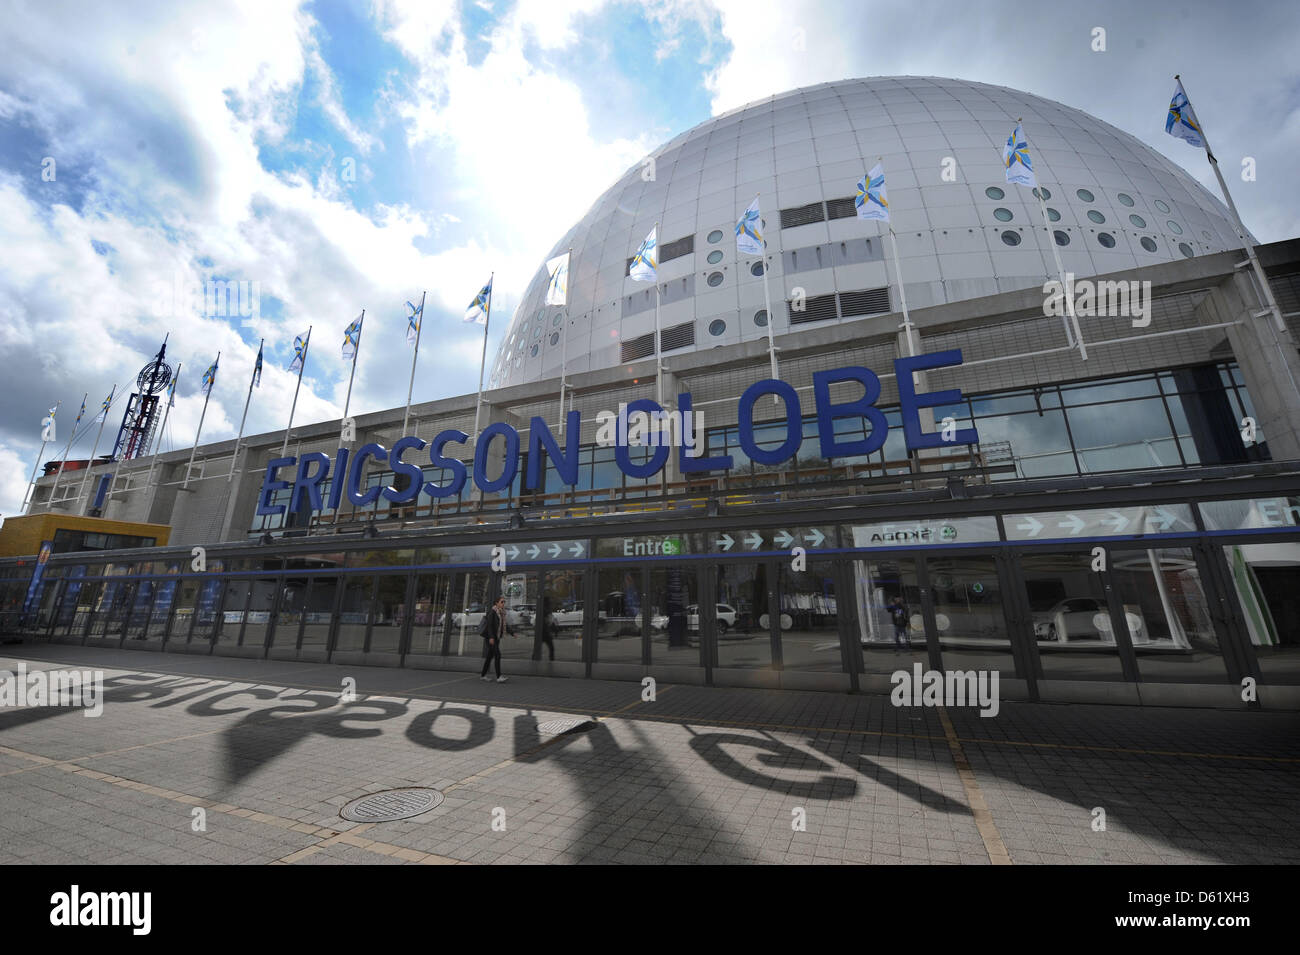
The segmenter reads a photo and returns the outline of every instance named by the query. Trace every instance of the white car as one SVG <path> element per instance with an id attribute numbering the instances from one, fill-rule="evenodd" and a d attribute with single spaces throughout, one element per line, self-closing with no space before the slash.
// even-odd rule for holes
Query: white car
<path id="1" fill-rule="evenodd" d="M 569 627 L 582 627 L 584 620 L 584 608 L 582 602 L 578 602 L 568 609 L 555 611 L 553 616 L 558 627 L 562 628 Z M 606 613 L 602 610 L 598 612 L 598 619 L 605 619 Z"/>
<path id="2" fill-rule="evenodd" d="M 667 615 L 656 613 L 651 616 L 651 626 L 652 630 L 667 630 L 669 619 Z M 634 619 L 634 626 L 639 631 L 642 625 L 642 616 L 639 612 Z"/>
<path id="3" fill-rule="evenodd" d="M 737 612 L 733 607 L 719 603 L 715 605 L 716 626 L 718 633 L 722 634 L 736 625 Z M 692 605 L 686 608 L 688 630 L 699 630 L 699 610 L 698 605 Z"/>
<path id="4" fill-rule="evenodd" d="M 1093 621 L 1100 614 L 1108 620 L 1106 607 L 1093 598 L 1068 598 L 1060 601 L 1047 610 L 1034 613 L 1032 617 L 1036 641 L 1048 641 L 1065 642 L 1071 640 L 1104 638 Z"/>
<path id="5" fill-rule="evenodd" d="M 459 612 L 452 615 L 452 625 L 454 629 L 458 630 L 463 626 L 467 629 L 477 632 L 484 615 L 484 610 L 474 605 L 468 612 Z M 507 626 L 512 629 L 518 629 L 526 626 L 520 613 L 512 608 L 507 608 L 506 613 Z"/>

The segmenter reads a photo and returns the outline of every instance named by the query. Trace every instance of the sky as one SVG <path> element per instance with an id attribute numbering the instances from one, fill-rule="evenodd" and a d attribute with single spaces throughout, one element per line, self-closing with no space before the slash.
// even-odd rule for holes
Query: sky
<path id="1" fill-rule="evenodd" d="M 69 457 L 89 457 L 97 424 L 91 417 L 111 388 L 127 396 L 137 375 L 167 337 L 167 361 L 183 365 L 162 449 L 192 446 L 204 404 L 200 378 L 220 352 L 217 378 L 203 424 L 203 443 L 235 437 L 259 343 L 265 339 L 265 370 L 247 415 L 250 435 L 285 428 L 297 376 L 288 371 L 294 337 L 312 328 L 312 343 L 294 420 L 303 424 L 341 416 L 350 367 L 340 354 L 344 326 L 366 309 L 350 412 L 360 414 L 404 405 L 411 361 L 403 302 L 427 295 L 414 401 L 475 392 L 484 334 L 461 318 L 488 275 L 495 276 L 488 367 L 517 303 L 553 244 L 619 176 L 668 139 L 722 112 L 800 86 L 860 76 L 933 74 L 1017 88 L 1082 109 L 1162 151 L 1219 195 L 1204 154 L 1163 133 L 1173 74 L 1180 73 L 1249 229 L 1264 242 L 1300 236 L 1300 200 L 1293 181 L 1300 166 L 1300 4 L 1276 2 L 1094 3 L 693 0 L 635 3 L 606 0 L 364 0 L 101 4 L 58 0 L 10 0 L 0 28 L 0 342 L 6 362 L 0 413 L 0 515 L 19 513 L 41 445 L 41 419 L 60 400 L 56 439 L 39 459 L 59 458 L 85 392 L 88 410 Z M 210 281 L 244 283 L 246 294 L 221 315 L 191 291 Z M 126 397 L 110 411 L 98 453 L 111 451 Z M 1254 180 L 1241 177 L 1245 158 L 1253 160 Z"/>

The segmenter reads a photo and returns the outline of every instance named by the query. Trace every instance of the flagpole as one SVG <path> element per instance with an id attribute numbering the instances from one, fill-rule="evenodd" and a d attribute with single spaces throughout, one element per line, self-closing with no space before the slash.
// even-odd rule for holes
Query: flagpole
<path id="1" fill-rule="evenodd" d="M 658 223 L 656 221 L 653 232 L 655 239 L 655 272 L 654 276 L 655 292 L 655 311 L 654 315 L 655 329 L 655 352 L 656 366 L 657 400 L 658 406 L 663 407 L 663 369 L 661 357 L 660 338 L 660 295 L 658 277 L 659 254 L 660 252 L 658 240 Z"/>
<path id="2" fill-rule="evenodd" d="M 183 481 L 182 490 L 187 489 L 191 471 L 202 429 L 211 393 L 215 385 L 215 375 L 219 366 L 220 350 L 214 362 L 214 376 L 206 391 L 204 403 L 194 443 Z"/>
<path id="3" fill-rule="evenodd" d="M 107 415 L 114 399 L 116 385 L 114 384 L 108 400 L 110 406 L 102 410 L 102 416 L 101 421 L 87 466 L 85 474 L 77 495 L 77 509 L 80 509 L 80 499 L 86 492 L 90 472 L 93 468 L 98 445 L 107 419 Z"/>
<path id="4" fill-rule="evenodd" d="M 45 448 L 48 443 L 48 439 L 44 439 L 35 462 L 24 501 L 24 510 L 30 510 L 31 506 L 36 473 L 39 468 L 41 459 L 43 456 Z M 55 414 L 49 417 L 56 418 L 58 408 L 61 407 L 61 401 L 56 401 Z"/>
<path id="5" fill-rule="evenodd" d="M 169 390 L 169 400 L 164 412 L 164 417 L 158 432 L 149 468 L 146 478 L 146 485 L 150 490 L 149 498 L 144 515 L 147 520 L 152 508 L 153 501 L 156 494 L 156 486 L 152 486 L 152 477 L 160 450 L 161 443 L 171 408 L 174 403 L 174 390 L 179 379 L 182 363 L 178 363 L 176 373 L 172 380 Z"/>
<path id="6" fill-rule="evenodd" d="M 494 293 L 494 271 L 490 276 L 488 297 L 485 310 L 484 334 L 481 358 L 479 383 L 474 430 L 474 442 L 476 446 L 479 431 L 483 389 L 483 382 L 488 332 L 490 325 L 490 312 L 492 300 Z M 567 295 L 566 297 L 566 309 L 567 307 Z"/>
<path id="7" fill-rule="evenodd" d="M 256 364 L 250 380 L 250 384 L 233 453 L 230 471 L 228 477 L 228 483 L 232 482 L 237 460 L 240 444 L 245 425 L 248 409 L 251 402 L 251 397 L 258 372 Z M 259 357 L 262 353 L 262 349 L 265 339 L 261 339 L 259 345 Z"/>
<path id="8" fill-rule="evenodd" d="M 52 486 L 48 503 L 47 510 L 52 509 L 55 494 L 59 485 L 64 465 L 70 452 L 71 445 L 74 441 L 76 428 L 80 421 L 80 415 L 74 424 L 69 437 L 59 468 L 56 472 L 55 477 L 55 481 Z M 89 394 L 88 392 L 83 395 L 82 409 L 84 409 Z"/>
<path id="9" fill-rule="evenodd" d="M 569 314 L 571 307 L 568 293 L 571 285 L 574 272 L 572 247 L 570 246 L 567 253 L 565 299 L 564 313 L 565 317 L 562 330 L 562 363 L 559 405 L 559 420 L 558 425 L 560 437 L 563 437 L 565 420 L 564 402 L 566 389 L 567 363 L 567 330 L 569 322 Z"/>
<path id="10" fill-rule="evenodd" d="M 408 393 L 401 435 L 406 437 L 414 381 L 419 344 L 423 323 L 423 309 L 427 290 L 422 295 L 416 332 L 417 332 L 414 348 Z"/>
<path id="11" fill-rule="evenodd" d="M 363 332 L 365 310 L 363 309 L 359 321 L 358 332 L 358 336 L 354 351 L 347 392 L 343 417 L 346 420 L 350 406 L 350 396 L 353 385 L 361 337 Z"/>
<path id="12" fill-rule="evenodd" d="M 768 279 L 769 265 L 767 255 L 766 242 L 764 239 L 762 256 L 763 272 L 763 283 L 767 321 L 767 331 L 771 376 L 772 380 L 779 380 L 779 375 L 774 338 L 774 316 L 772 311 Z M 774 393 L 773 402 L 779 404 L 781 400 L 779 396 Z M 759 200 L 759 193 L 755 194 L 755 201 Z"/>
<path id="13" fill-rule="evenodd" d="M 296 403 L 300 388 L 309 349 L 311 331 L 313 326 L 310 325 L 304 345 L 294 397 L 291 406 L 291 411 L 283 442 L 281 456 L 282 458 L 287 455 L 287 447 L 292 427 L 292 423 L 296 408 Z"/>

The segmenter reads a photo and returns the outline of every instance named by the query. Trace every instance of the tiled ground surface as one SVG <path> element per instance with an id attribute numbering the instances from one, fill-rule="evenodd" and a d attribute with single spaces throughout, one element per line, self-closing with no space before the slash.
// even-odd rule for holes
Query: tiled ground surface
<path id="1" fill-rule="evenodd" d="M 661 685 L 656 702 L 642 702 L 639 684 L 522 677 L 501 686 L 459 673 L 342 667 L 40 645 L 4 648 L 0 669 L 93 667 L 105 671 L 104 715 L 91 720 L 71 708 L 0 709 L 0 863 L 89 863 L 704 862 L 1044 862 L 1300 862 L 1300 715 L 1285 713 L 1004 703 L 996 719 L 961 710 L 924 709 L 894 708 L 884 697 Z M 366 825 L 341 820 L 339 807 L 367 791 L 429 785 L 447 794 L 442 806 L 409 821 Z M 539 736 L 537 724 L 576 714 L 597 720 L 589 732 Z M 356 702 L 339 701 L 343 678 L 356 679 Z M 1093 830 L 1094 808 L 1105 810 L 1105 831 Z M 792 828 L 797 809 L 807 819 L 804 831 Z"/>

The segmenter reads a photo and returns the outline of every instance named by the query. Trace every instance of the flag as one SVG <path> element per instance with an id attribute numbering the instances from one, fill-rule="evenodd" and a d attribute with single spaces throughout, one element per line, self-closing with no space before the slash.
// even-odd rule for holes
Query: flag
<path id="1" fill-rule="evenodd" d="M 167 392 L 168 396 L 168 407 L 174 407 L 174 395 L 177 381 L 177 377 L 173 377 L 168 386 Z M 83 402 L 83 412 L 84 410 L 84 400 Z"/>
<path id="2" fill-rule="evenodd" d="M 104 415 L 105 418 L 113 400 L 115 393 L 115 385 L 109 395 L 102 403 L 100 413 Z"/>
<path id="3" fill-rule="evenodd" d="M 546 263 L 549 279 L 545 302 L 548 305 L 557 305 L 562 306 L 567 304 L 567 290 L 570 262 L 570 253 L 566 253 L 553 258 Z"/>
<path id="4" fill-rule="evenodd" d="M 42 441 L 45 442 L 56 440 L 55 418 L 57 410 L 57 405 L 50 409 L 48 415 L 42 419 Z"/>
<path id="5" fill-rule="evenodd" d="M 656 226 L 649 233 L 633 257 L 629 270 L 629 276 L 635 281 L 657 281 L 657 249 Z"/>
<path id="6" fill-rule="evenodd" d="M 205 372 L 202 378 L 201 391 L 208 397 L 214 385 L 218 366 L 218 359 L 214 361 Z"/>
<path id="7" fill-rule="evenodd" d="M 756 196 L 737 223 L 735 230 L 738 252 L 745 254 L 760 256 L 764 255 L 765 249 L 762 233 L 762 223 L 758 197 Z"/>
<path id="8" fill-rule="evenodd" d="M 857 185 L 857 193 L 855 197 L 855 205 L 858 218 L 866 220 L 891 221 L 882 162 L 877 164 Z"/>
<path id="9" fill-rule="evenodd" d="M 74 421 L 74 426 L 79 423 L 83 416 L 86 409 L 86 404 L 84 396 L 82 401 L 80 409 L 75 423 Z"/>
<path id="10" fill-rule="evenodd" d="M 491 278 L 466 309 L 464 321 L 468 323 L 472 322 L 480 324 L 486 324 L 488 319 L 488 312 L 492 290 L 492 281 Z"/>
<path id="11" fill-rule="evenodd" d="M 1004 147 L 1004 163 L 1006 167 L 1006 183 L 1036 187 L 1036 180 L 1024 135 L 1019 122 Z"/>
<path id="12" fill-rule="evenodd" d="M 49 416 L 52 420 L 56 415 L 58 406 L 56 405 L 49 410 Z"/>
<path id="13" fill-rule="evenodd" d="M 1204 143 L 1201 129 L 1180 80 L 1176 79 L 1176 87 L 1168 109 L 1165 129 L 1168 134 L 1186 141 L 1192 146 L 1203 147 Z"/>
<path id="14" fill-rule="evenodd" d="M 263 366 L 263 346 L 259 346 L 259 352 L 256 360 L 252 383 L 254 387 L 260 387 L 260 382 Z"/>
<path id="15" fill-rule="evenodd" d="M 423 303 L 417 307 L 408 300 L 405 304 L 409 312 L 408 319 L 407 342 L 412 345 L 416 342 L 422 316 Z"/>
<path id="16" fill-rule="evenodd" d="M 351 360 L 355 357 L 359 344 L 364 313 L 345 328 L 345 337 L 342 347 L 342 360 Z"/>
<path id="17" fill-rule="evenodd" d="M 294 342 L 294 356 L 287 371 L 300 373 L 303 369 L 307 350 L 308 340 L 310 332 L 303 335 L 296 336 Z"/>

